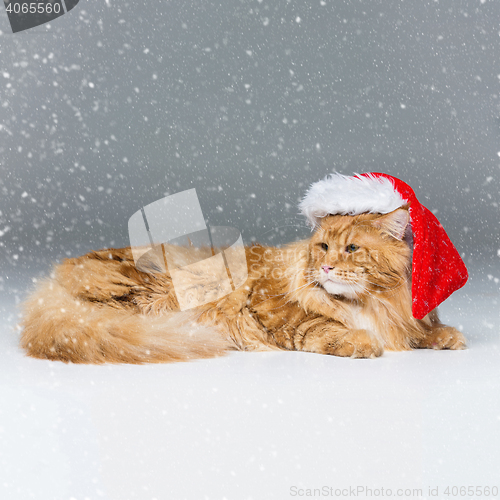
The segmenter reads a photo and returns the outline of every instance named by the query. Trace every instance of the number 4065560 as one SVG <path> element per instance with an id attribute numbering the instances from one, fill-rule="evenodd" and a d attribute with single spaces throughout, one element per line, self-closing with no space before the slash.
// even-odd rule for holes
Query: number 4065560
<path id="1" fill-rule="evenodd" d="M 29 14 L 27 13 L 36 14 L 34 13 L 45 14 L 60 13 L 61 9 L 61 3 L 39 2 L 21 3 L 9 3 L 6 8 L 7 12 L 17 14 Z"/>
<path id="2" fill-rule="evenodd" d="M 444 491 L 443 494 L 447 496 L 458 497 L 478 497 L 482 496 L 487 497 L 494 497 L 498 496 L 499 490 L 497 486 L 460 486 L 462 487 L 454 486 L 453 487 L 447 486 Z"/>

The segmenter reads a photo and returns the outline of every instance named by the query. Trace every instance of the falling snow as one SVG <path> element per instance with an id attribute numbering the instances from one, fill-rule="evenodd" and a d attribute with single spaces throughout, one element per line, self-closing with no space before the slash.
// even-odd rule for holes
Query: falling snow
<path id="1" fill-rule="evenodd" d="M 499 394 L 500 194 L 498 27 L 500 4 L 494 1 L 458 2 L 450 0 L 392 3 L 338 0 L 182 2 L 106 2 L 81 2 L 66 15 L 27 33 L 11 34 L 6 14 L 0 15 L 0 305 L 1 323 L 0 497 L 9 499 L 98 498 L 171 498 L 289 498 L 291 486 L 313 487 L 359 484 L 396 486 L 493 484 L 499 459 Z M 462 329 L 471 342 L 468 351 L 391 353 L 374 362 L 354 362 L 298 353 L 236 354 L 224 359 L 165 366 L 72 366 L 25 358 L 17 346 L 18 305 L 36 280 L 47 274 L 53 263 L 92 249 L 128 245 L 128 219 L 137 209 L 169 194 L 196 187 L 208 223 L 240 228 L 244 241 L 278 245 L 310 235 L 296 207 L 308 186 L 334 170 L 347 174 L 379 170 L 405 180 L 442 223 L 469 268 L 470 283 L 443 304 L 443 319 Z"/>

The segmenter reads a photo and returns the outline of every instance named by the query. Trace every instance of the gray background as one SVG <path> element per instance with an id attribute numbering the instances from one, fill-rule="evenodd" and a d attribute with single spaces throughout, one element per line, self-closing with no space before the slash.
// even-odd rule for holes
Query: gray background
<path id="1" fill-rule="evenodd" d="M 333 170 L 345 173 L 383 171 L 409 182 L 425 205 L 434 210 L 468 264 L 480 257 L 497 259 L 500 164 L 499 33 L 500 3 L 491 1 L 251 1 L 92 2 L 81 1 L 74 10 L 49 25 L 12 35 L 5 14 L 0 14 L 0 234 L 2 277 L 13 282 L 30 270 L 46 271 L 52 261 L 99 247 L 128 245 L 127 220 L 139 208 L 168 194 L 196 186 L 206 219 L 210 225 L 233 225 L 242 231 L 245 242 L 281 243 L 309 234 L 296 207 L 308 186 Z"/>
<path id="2" fill-rule="evenodd" d="M 439 487 L 442 498 L 446 486 L 498 486 L 500 390 L 498 191 L 500 176 L 499 105 L 500 3 L 496 1 L 326 1 L 209 1 L 133 2 L 81 0 L 75 9 L 50 25 L 14 35 L 8 33 L 7 15 L 0 12 L 0 386 L 0 497 L 11 500 L 180 499 L 282 500 L 290 497 L 290 487 L 357 486 L 394 488 Z M 408 181 L 424 204 L 435 211 L 472 271 L 470 283 L 441 305 L 441 319 L 465 332 L 469 350 L 386 353 L 378 360 L 355 360 L 297 352 L 237 353 L 219 359 L 180 364 L 101 366 L 75 365 L 28 358 L 20 348 L 17 307 L 33 277 L 47 271 L 52 261 L 98 247 L 128 244 L 127 219 L 142 206 L 175 192 L 196 186 L 208 223 L 239 227 L 245 239 L 281 243 L 308 233 L 296 208 L 308 185 L 335 169 L 343 173 L 382 170 Z"/>

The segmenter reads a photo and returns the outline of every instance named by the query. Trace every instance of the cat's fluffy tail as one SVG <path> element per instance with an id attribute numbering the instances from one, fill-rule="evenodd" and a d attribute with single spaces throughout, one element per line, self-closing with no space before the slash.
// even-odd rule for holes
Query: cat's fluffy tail
<path id="1" fill-rule="evenodd" d="M 31 357 L 78 363 L 138 363 L 171 362 L 220 356 L 234 347 L 213 328 L 195 323 L 195 315 L 191 312 L 173 312 L 163 316 L 147 316 L 86 301 L 81 301 L 74 297 L 53 278 L 41 283 L 24 304 L 23 331 L 21 337 L 21 345 Z"/>

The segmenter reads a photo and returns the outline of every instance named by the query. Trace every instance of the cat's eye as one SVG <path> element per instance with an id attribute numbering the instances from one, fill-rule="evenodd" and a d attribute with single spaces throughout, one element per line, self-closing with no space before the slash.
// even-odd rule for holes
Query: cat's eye
<path id="1" fill-rule="evenodd" d="M 349 244 L 346 248 L 346 252 L 351 253 L 352 253 L 358 250 L 359 248 L 360 247 L 354 244 Z"/>
<path id="2" fill-rule="evenodd" d="M 325 243 L 321 243 L 320 247 L 321 245 L 321 247 L 325 252 L 328 251 L 328 245 Z"/>

